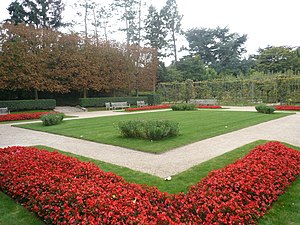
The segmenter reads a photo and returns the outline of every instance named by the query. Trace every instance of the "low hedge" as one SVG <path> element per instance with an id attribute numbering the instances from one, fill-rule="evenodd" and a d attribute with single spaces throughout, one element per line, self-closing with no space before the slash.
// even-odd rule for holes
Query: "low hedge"
<path id="1" fill-rule="evenodd" d="M 11 112 L 15 111 L 30 110 L 42 110 L 40 109 L 47 110 L 51 110 L 55 108 L 56 106 L 56 100 L 54 99 L 40 99 L 38 100 L 14 100 L 4 101 L 0 101 L 0 108 L 3 108 L 8 107 L 8 108 Z"/>
<path id="2" fill-rule="evenodd" d="M 50 114 L 46 114 L 41 117 L 42 123 L 45 126 L 50 126 L 59 124 L 63 121 L 64 117 L 64 114 L 62 113 L 48 113 Z"/>
<path id="3" fill-rule="evenodd" d="M 79 98 L 80 106 L 85 107 L 104 107 L 106 102 L 127 102 L 132 105 L 136 105 L 137 101 L 143 101 L 148 102 L 148 98 L 146 97 L 106 97 L 102 98 Z"/>
<path id="4" fill-rule="evenodd" d="M 150 94 L 148 95 L 147 96 L 148 100 L 148 104 L 151 106 L 157 105 L 161 104 L 160 95 L 158 94 Z"/>

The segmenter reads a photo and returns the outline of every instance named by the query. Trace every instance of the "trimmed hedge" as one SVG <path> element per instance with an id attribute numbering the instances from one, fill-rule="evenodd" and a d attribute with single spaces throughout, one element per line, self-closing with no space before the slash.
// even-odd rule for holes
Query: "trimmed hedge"
<path id="1" fill-rule="evenodd" d="M 45 126 L 50 126 L 60 124 L 64 118 L 64 114 L 62 113 L 48 113 L 50 114 L 46 114 L 41 117 L 42 123 Z"/>
<path id="2" fill-rule="evenodd" d="M 152 106 L 161 104 L 160 95 L 158 94 L 150 94 L 146 97 L 148 97 L 148 105 Z"/>
<path id="3" fill-rule="evenodd" d="M 173 111 L 187 111 L 196 110 L 196 106 L 193 104 L 175 104 L 177 105 L 172 105 L 172 107 L 171 107 Z"/>
<path id="4" fill-rule="evenodd" d="M 41 99 L 37 100 L 14 100 L 4 101 L 0 101 L 0 108 L 3 108 L 8 107 L 8 108 L 11 112 L 13 111 L 32 110 L 41 110 L 39 109 L 51 110 L 55 108 L 56 106 L 56 100 L 54 99 Z"/>
<path id="5" fill-rule="evenodd" d="M 259 105 L 254 108 L 258 111 L 256 112 L 267 114 L 272 114 L 275 110 L 275 108 L 270 106 L 264 105 Z"/>
<path id="6" fill-rule="evenodd" d="M 147 102 L 148 101 L 147 97 L 106 97 L 102 98 L 79 98 L 80 106 L 85 107 L 104 107 L 106 102 L 126 102 L 132 105 L 136 105 L 136 102 L 139 101 L 143 101 Z"/>

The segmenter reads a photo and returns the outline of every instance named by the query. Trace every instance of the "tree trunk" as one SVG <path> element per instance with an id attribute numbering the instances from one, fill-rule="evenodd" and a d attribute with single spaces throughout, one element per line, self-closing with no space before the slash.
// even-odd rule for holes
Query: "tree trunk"
<path id="1" fill-rule="evenodd" d="M 175 65 L 176 70 L 177 68 L 178 63 L 177 56 L 177 50 L 176 43 L 175 30 L 172 31 L 173 46 L 174 55 Z"/>
<path id="2" fill-rule="evenodd" d="M 83 90 L 83 98 L 87 98 L 87 89 L 85 87 Z"/>
<path id="3" fill-rule="evenodd" d="M 37 89 L 34 89 L 34 94 L 35 100 L 38 100 L 38 93 Z"/>

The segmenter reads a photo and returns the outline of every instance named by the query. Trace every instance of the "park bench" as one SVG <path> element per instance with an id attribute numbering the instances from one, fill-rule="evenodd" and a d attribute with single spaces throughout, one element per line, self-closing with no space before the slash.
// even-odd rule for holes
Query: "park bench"
<path id="1" fill-rule="evenodd" d="M 145 103 L 145 101 L 137 101 L 137 107 L 141 107 L 149 105 Z"/>
<path id="2" fill-rule="evenodd" d="M 119 108 L 123 109 L 126 108 L 131 107 L 129 106 L 131 105 L 126 102 L 113 102 L 109 103 L 105 103 L 106 109 L 107 110 L 111 110 L 109 109 L 115 110 Z"/>
<path id="3" fill-rule="evenodd" d="M 9 107 L 4 107 L 6 108 L 0 108 L 0 114 L 9 114 L 10 112 L 8 108 Z"/>
<path id="4" fill-rule="evenodd" d="M 217 105 L 217 100 L 215 99 L 191 99 L 190 102 L 191 104 L 200 105 Z"/>

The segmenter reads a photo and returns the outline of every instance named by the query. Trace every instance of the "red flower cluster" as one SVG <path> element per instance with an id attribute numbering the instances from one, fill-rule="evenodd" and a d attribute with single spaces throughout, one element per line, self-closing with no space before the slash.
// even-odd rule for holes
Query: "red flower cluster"
<path id="1" fill-rule="evenodd" d="M 221 109 L 222 107 L 218 105 L 198 105 L 197 108 L 204 109 Z"/>
<path id="2" fill-rule="evenodd" d="M 300 111 L 300 106 L 287 105 L 283 105 L 281 106 L 274 106 L 276 110 L 291 110 Z"/>
<path id="3" fill-rule="evenodd" d="M 163 105 L 147 106 L 140 107 L 136 108 L 126 108 L 125 111 L 136 111 L 147 110 L 162 109 L 167 109 L 171 107 L 169 104 L 163 104 Z"/>
<path id="4" fill-rule="evenodd" d="M 0 115 L 0 122 L 5 121 L 11 121 L 22 120 L 39 119 L 42 115 L 50 113 L 48 112 L 36 112 L 34 113 L 26 113 L 12 114 Z"/>
<path id="5" fill-rule="evenodd" d="M 55 224 L 255 224 L 258 218 L 262 216 L 265 212 L 278 197 L 300 173 L 300 152 L 288 148 L 277 142 L 271 142 L 263 146 L 259 146 L 252 150 L 248 155 L 223 169 L 211 172 L 207 177 L 203 179 L 186 194 L 172 195 L 158 191 L 155 187 L 150 187 L 128 183 L 118 176 L 111 173 L 104 172 L 98 167 L 90 163 L 81 162 L 76 159 L 54 152 L 49 152 L 27 147 L 10 147 L 0 149 L 0 190 L 8 194 L 39 216 L 48 223 Z"/>

